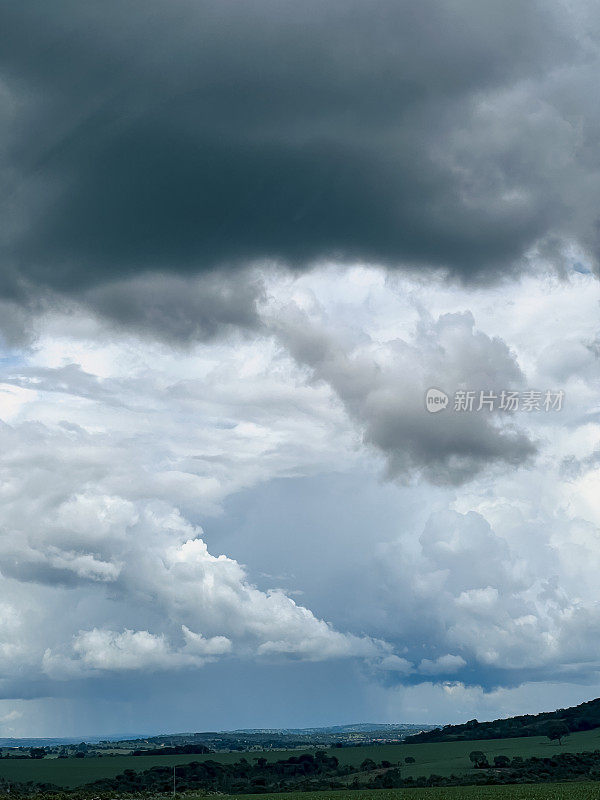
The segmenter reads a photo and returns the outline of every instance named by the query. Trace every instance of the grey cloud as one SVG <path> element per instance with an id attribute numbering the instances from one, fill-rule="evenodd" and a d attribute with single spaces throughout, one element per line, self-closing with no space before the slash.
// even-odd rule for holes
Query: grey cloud
<path id="1" fill-rule="evenodd" d="M 92 310 L 124 329 L 145 333 L 178 343 L 212 339 L 228 330 L 245 329 L 258 329 L 260 325 L 257 303 L 262 296 L 262 284 L 257 276 L 249 272 L 242 272 L 233 279 L 212 273 L 197 278 L 187 279 L 171 275 L 153 274 L 107 283 L 89 290 L 82 295 L 83 302 Z"/>
<path id="2" fill-rule="evenodd" d="M 542 3 L 423 2 L 327 3 L 189 1 L 134 3 L 109 8 L 66 1 L 59 4 L 5 2 L 0 12 L 2 86 L 6 127 L 0 164 L 5 184 L 2 293 L 15 298 L 44 288 L 88 298 L 94 307 L 123 323 L 181 338 L 212 335 L 221 304 L 226 324 L 247 324 L 253 310 L 240 310 L 245 280 L 233 270 L 231 296 L 209 290 L 204 300 L 182 306 L 200 321 L 169 320 L 168 301 L 179 302 L 178 290 L 153 279 L 121 298 L 119 285 L 98 289 L 104 282 L 130 280 L 141 273 L 218 271 L 265 260 L 301 267 L 323 258 L 360 259 L 396 266 L 445 268 L 464 278 L 489 277 L 514 268 L 530 247 L 575 237 L 593 248 L 599 178 L 592 153 L 596 122 L 582 89 L 589 77 L 580 72 L 596 55 L 591 35 L 585 43 L 592 53 L 579 62 L 578 14 Z"/>
<path id="3" fill-rule="evenodd" d="M 31 281 L 21 284 L 17 296 L 0 301 L 0 335 L 8 347 L 28 347 L 36 340 L 41 318 L 49 318 L 52 314 L 91 315 L 112 330 L 161 339 L 171 344 L 183 346 L 199 341 L 210 341 L 233 331 L 241 332 L 258 331 L 261 327 L 259 305 L 264 296 L 263 280 L 255 270 L 248 269 L 232 274 L 221 274 L 213 271 L 198 275 L 180 275 L 150 272 L 126 278 L 104 280 L 99 276 L 97 285 L 78 289 L 65 295 L 54 288 L 43 289 Z"/>
<path id="4" fill-rule="evenodd" d="M 33 302 L 29 299 L 23 298 L 23 302 L 0 299 L 0 340 L 5 347 L 22 347 L 30 344 L 35 335 L 35 318 L 42 310 L 39 303 Z"/>
<path id="5" fill-rule="evenodd" d="M 310 369 L 312 379 L 328 383 L 340 398 L 350 415 L 364 429 L 364 439 L 385 455 L 390 476 L 404 480 L 420 473 L 434 483 L 459 485 L 470 479 L 494 463 L 503 463 L 515 466 L 528 462 L 537 451 L 536 443 L 510 421 L 501 421 L 497 414 L 456 412 L 451 408 L 436 415 L 425 410 L 425 392 L 430 386 L 440 387 L 450 394 L 459 389 L 494 391 L 499 397 L 501 390 L 523 385 L 523 376 L 514 356 L 504 342 L 476 330 L 471 313 L 444 314 L 437 320 L 423 318 L 412 341 L 395 340 L 384 345 L 373 343 L 354 347 L 345 341 L 344 336 L 325 329 L 294 307 L 289 307 L 271 324 L 279 339 L 297 361 Z"/>
<path id="6" fill-rule="evenodd" d="M 17 386 L 23 388 L 46 392 L 66 393 L 74 397 L 86 398 L 92 400 L 100 400 L 108 404 L 121 406 L 125 405 L 118 396 L 118 391 L 121 387 L 118 381 L 103 381 L 96 376 L 85 372 L 80 365 L 72 363 L 58 368 L 38 367 L 20 367 L 14 373 L 9 371 L 1 377 L 3 384 Z"/>

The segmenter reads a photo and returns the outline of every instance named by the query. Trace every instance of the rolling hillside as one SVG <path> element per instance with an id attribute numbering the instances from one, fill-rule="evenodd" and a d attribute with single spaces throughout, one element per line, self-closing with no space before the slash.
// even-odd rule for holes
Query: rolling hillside
<path id="1" fill-rule="evenodd" d="M 600 697 L 573 707 L 532 715 L 518 716 L 486 722 L 480 722 L 475 719 L 459 725 L 448 725 L 407 737 L 406 742 L 415 743 L 474 740 L 542 736 L 547 734 L 550 725 L 562 722 L 571 733 L 593 730 L 600 727 Z"/>

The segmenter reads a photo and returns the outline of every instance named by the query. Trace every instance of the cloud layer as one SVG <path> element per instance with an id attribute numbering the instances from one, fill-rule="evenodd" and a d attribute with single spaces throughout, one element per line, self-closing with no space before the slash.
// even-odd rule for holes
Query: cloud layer
<path id="1" fill-rule="evenodd" d="M 125 328 L 117 342 L 87 309 L 45 315 L 35 351 L 5 360 L 2 388 L 0 562 L 5 596 L 2 615 L 3 689 L 7 696 L 25 696 L 34 686 L 98 680 L 103 676 L 208 669 L 213 661 L 267 664 L 360 661 L 369 680 L 389 686 L 451 681 L 487 688 L 548 680 L 592 680 L 597 659 L 595 587 L 598 510 L 594 492 L 597 468 L 597 327 L 592 312 L 598 301 L 594 278 L 577 272 L 570 283 L 535 279 L 505 290 L 500 304 L 496 288 L 471 291 L 467 311 L 464 293 L 440 283 L 388 282 L 380 270 L 347 270 L 343 305 L 337 295 L 338 271 L 324 270 L 293 280 L 279 273 L 267 281 L 258 337 L 242 343 L 237 336 L 181 349 L 154 343 Z M 264 530 L 234 529 L 257 513 L 252 504 L 260 486 L 360 471 L 390 478 L 407 494 L 389 495 L 385 514 L 398 521 L 386 532 L 373 525 L 359 490 L 354 513 L 366 527 L 352 536 L 337 519 L 336 499 L 329 500 L 333 529 L 317 516 L 316 531 L 292 527 L 293 520 L 266 510 Z M 507 423 L 490 412 L 428 414 L 423 391 L 430 385 L 493 389 L 562 386 L 568 398 L 561 413 L 513 413 Z M 237 522 L 227 503 L 236 496 L 249 506 Z M 310 579 L 316 566 L 325 580 Z"/>
<path id="2" fill-rule="evenodd" d="M 89 697 L 92 707 L 102 685 L 127 698 L 175 670 L 181 687 L 202 693 L 198 672 L 222 681 L 243 669 L 270 693 L 278 668 L 323 688 L 320 713 L 338 696 L 345 715 L 349 696 L 370 720 L 372 696 L 387 710 L 398 695 L 459 710 L 520 697 L 518 685 L 597 683 L 600 388 L 598 306 L 599 115 L 593 101 L 600 64 L 600 17 L 593 3 L 491 2 L 315 2 L 134 1 L 111 10 L 67 0 L 57 5 L 6 2 L 0 10 L 0 174 L 3 184 L 0 233 L 0 697 L 22 701 L 18 708 L 0 706 L 0 725 L 26 725 L 28 698 Z M 560 413 L 426 412 L 423 399 L 428 388 L 454 391 L 561 390 L 566 401 Z"/>

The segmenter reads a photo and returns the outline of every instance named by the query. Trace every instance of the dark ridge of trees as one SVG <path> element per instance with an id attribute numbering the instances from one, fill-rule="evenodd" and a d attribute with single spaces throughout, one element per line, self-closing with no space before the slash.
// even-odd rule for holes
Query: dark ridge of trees
<path id="1" fill-rule="evenodd" d="M 551 758 L 493 757 L 493 768 L 486 758 L 481 759 L 481 751 L 473 751 L 471 761 L 476 768 L 467 774 L 444 776 L 434 774 L 427 777 L 403 777 L 399 767 L 384 768 L 379 764 L 367 784 L 359 781 L 356 767 L 340 767 L 337 759 L 319 751 L 314 755 L 304 754 L 272 763 L 258 757 L 253 765 L 244 758 L 234 764 L 225 764 L 211 760 L 176 766 L 177 792 L 196 791 L 238 794 L 339 789 L 368 789 L 504 784 L 565 782 L 572 781 L 600 781 L 600 749 L 592 752 L 560 753 Z M 90 798 L 158 794 L 171 794 L 173 786 L 173 767 L 160 766 L 141 772 L 126 770 L 115 778 L 99 780 L 71 790 L 62 789 L 51 784 L 22 783 L 9 785 L 11 798 L 43 798 L 47 800 Z M 8 793 L 8 784 L 0 778 L 0 796 Z M 348 783 L 348 776 L 353 776 L 355 781 Z"/>
<path id="2" fill-rule="evenodd" d="M 245 757 L 232 765 L 210 759 L 202 762 L 194 762 L 176 767 L 176 786 L 178 791 L 195 790 L 199 789 L 229 794 L 270 791 L 303 790 L 310 782 L 310 788 L 330 788 L 343 785 L 337 779 L 342 776 L 356 772 L 356 768 L 339 766 L 338 759 L 320 750 L 313 754 L 304 754 L 269 763 L 263 758 L 255 758 L 251 764 Z M 167 792 L 173 789 L 173 766 L 158 766 L 142 772 L 127 770 L 117 777 L 98 780 L 81 788 L 95 793 L 110 792 L 120 793 L 153 792 Z"/>
<path id="3" fill-rule="evenodd" d="M 550 732 L 555 733 L 559 728 L 562 732 L 560 740 L 570 733 L 589 730 L 600 727 L 600 697 L 591 701 L 572 707 L 549 712 L 544 712 L 537 715 L 526 715 L 484 722 L 474 719 L 459 725 L 449 725 L 409 736 L 405 739 L 405 743 L 417 743 L 522 737 L 539 736 L 548 736 Z"/>
<path id="4" fill-rule="evenodd" d="M 533 757 L 525 760 L 520 757 L 509 758 L 505 756 L 494 756 L 494 767 L 491 768 L 487 761 L 480 761 L 478 757 L 480 751 L 474 751 L 471 755 L 480 762 L 475 765 L 478 769 L 470 774 L 445 776 L 434 775 L 413 779 L 412 777 L 402 778 L 397 770 L 391 770 L 387 773 L 378 776 L 368 783 L 367 788 L 402 788 L 434 786 L 510 784 L 567 782 L 572 781 L 600 781 L 600 749 L 592 752 L 572 753 L 560 753 L 551 758 Z"/>
<path id="5" fill-rule="evenodd" d="M 199 789 L 234 794 L 265 792 L 310 791 L 321 789 L 350 789 L 407 788 L 414 786 L 442 786 L 480 784 L 511 784 L 589 780 L 600 781 L 600 750 L 580 753 L 559 753 L 551 758 L 510 758 L 502 755 L 494 757 L 492 767 L 480 751 L 473 751 L 471 760 L 476 769 L 467 774 L 446 776 L 432 775 L 427 778 L 403 777 L 400 767 L 365 766 L 374 775 L 365 785 L 356 778 L 352 784 L 340 779 L 355 774 L 363 767 L 339 766 L 337 759 L 319 751 L 315 755 L 305 754 L 266 764 L 264 759 L 255 759 L 254 765 L 243 759 L 236 763 L 228 765 L 213 761 L 197 762 L 177 767 L 177 786 L 179 791 Z M 114 779 L 98 781 L 81 788 L 98 793 L 105 791 L 125 793 L 171 791 L 173 771 L 171 767 L 156 767 L 140 774 L 129 770 Z"/>
<path id="6" fill-rule="evenodd" d="M 169 747 L 164 747 L 148 749 L 142 749 L 134 750 L 130 755 L 137 756 L 175 755 L 186 754 L 209 754 L 215 752 L 203 744 L 188 744 Z"/>

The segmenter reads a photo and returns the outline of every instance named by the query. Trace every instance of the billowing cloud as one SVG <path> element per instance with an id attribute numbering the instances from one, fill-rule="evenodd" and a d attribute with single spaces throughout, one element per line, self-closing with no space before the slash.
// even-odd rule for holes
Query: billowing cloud
<path id="1" fill-rule="evenodd" d="M 72 646 L 74 657 L 55 655 L 49 648 L 45 651 L 42 663 L 45 672 L 55 678 L 70 678 L 106 671 L 114 672 L 129 671 L 167 670 L 202 667 L 207 661 L 231 652 L 232 646 L 231 640 L 223 636 L 206 638 L 182 626 L 186 644 L 179 650 L 172 650 L 164 635 L 154 635 L 145 630 L 139 631 L 125 630 L 121 633 L 99 628 L 79 632 L 74 638 Z"/>
<path id="2" fill-rule="evenodd" d="M 450 674 L 457 671 L 466 666 L 467 662 L 460 656 L 451 654 L 447 654 L 437 658 L 434 660 L 424 659 L 420 662 L 419 667 L 420 672 L 427 675 Z"/>
<path id="3" fill-rule="evenodd" d="M 390 652 L 386 644 L 364 637 L 342 634 L 278 589 L 265 592 L 251 584 L 242 565 L 225 555 L 213 556 L 202 539 L 202 531 L 185 520 L 176 509 L 164 502 L 142 498 L 134 481 L 120 483 L 119 494 L 104 494 L 116 476 L 111 474 L 110 453 L 102 441 L 85 445 L 80 430 L 50 432 L 42 427 L 8 431 L 4 425 L 4 458 L 11 475 L 4 480 L 6 506 L 0 520 L 0 569 L 5 579 L 56 587 L 83 587 L 136 609 L 141 619 L 174 631 L 181 644 L 170 644 L 166 633 L 144 629 L 116 631 L 100 626 L 78 632 L 63 656 L 48 646 L 43 662 L 49 674 L 77 668 L 106 669 L 162 668 L 201 665 L 205 660 L 234 651 L 239 656 L 289 657 L 312 660 L 357 656 L 374 657 Z M 8 631 L 12 612 L 6 611 L 4 624 Z M 57 457 L 63 466 L 60 475 L 54 470 Z"/>
<path id="4" fill-rule="evenodd" d="M 138 364 L 138 376 L 100 378 L 75 367 L 16 367 L 5 388 L 23 393 L 16 397 L 17 408 L 32 410 L 46 422 L 22 420 L 0 425 L 3 457 L 0 472 L 3 500 L 0 516 L 0 569 L 4 582 L 43 587 L 53 595 L 53 611 L 64 619 L 59 630 L 37 631 L 34 638 L 27 620 L 10 635 L 11 612 L 5 611 L 6 656 L 13 652 L 35 672 L 36 660 L 49 676 L 83 676 L 103 671 L 193 668 L 219 657 L 320 661 L 341 658 L 376 658 L 390 653 L 390 646 L 368 636 L 341 632 L 278 588 L 258 589 L 238 560 L 210 553 L 201 528 L 187 520 L 178 505 L 193 514 L 215 513 L 215 504 L 230 492 L 223 479 L 250 485 L 262 478 L 249 467 L 264 448 L 269 453 L 262 470 L 278 462 L 285 475 L 290 454 L 282 426 L 272 441 L 263 438 L 253 405 L 249 406 L 251 418 L 237 434 L 230 424 L 192 422 L 196 401 L 211 402 L 199 385 L 147 382 L 145 366 Z M 174 416 L 171 433 L 153 431 L 149 416 L 165 402 Z M 71 591 L 98 598 L 96 607 L 63 616 Z M 64 397 L 80 407 L 81 417 L 68 422 L 53 419 L 55 411 L 63 408 Z M 107 619 L 105 601 L 121 610 L 111 625 Z M 223 391 L 224 374 L 212 381 L 211 394 Z M 230 436 L 236 437 L 235 459 L 221 461 L 231 447 Z M 232 392 L 231 401 L 244 405 L 246 400 Z M 295 419 L 290 436 L 295 437 L 298 423 Z M 296 415 L 298 396 L 293 397 L 293 410 Z M 21 635 L 28 647 L 19 649 Z"/>
<path id="5" fill-rule="evenodd" d="M 502 462 L 517 466 L 531 458 L 536 450 L 535 443 L 504 414 L 504 420 L 493 414 L 462 413 L 451 407 L 439 414 L 428 413 L 425 407 L 425 392 L 431 387 L 441 387 L 450 396 L 459 389 L 500 393 L 524 385 L 524 377 L 513 354 L 499 337 L 491 338 L 476 329 L 471 313 L 444 314 L 435 320 L 426 315 L 417 324 L 411 340 L 393 339 L 385 343 L 346 340 L 295 307 L 287 307 L 273 324 L 279 339 L 298 362 L 310 368 L 313 379 L 327 382 L 339 396 L 349 413 L 364 429 L 364 439 L 386 455 L 389 475 L 405 479 L 421 473 L 434 482 L 460 484 L 491 464 Z"/>
<path id="6" fill-rule="evenodd" d="M 567 548 L 577 535 L 578 519 L 563 520 L 564 543 L 557 536 L 546 552 L 541 551 L 539 564 L 526 560 L 517 539 L 513 545 L 495 532 L 481 515 L 472 511 L 464 515 L 451 510 L 432 515 L 416 543 L 408 541 L 383 547 L 380 554 L 384 585 L 390 593 L 384 603 L 397 604 L 405 614 L 396 627 L 396 639 L 403 643 L 406 659 L 415 660 L 424 643 L 432 656 L 421 660 L 413 671 L 422 676 L 437 676 L 447 679 L 457 675 L 464 680 L 486 686 L 515 685 L 533 679 L 589 680 L 600 660 L 596 634 L 600 621 L 595 595 L 587 587 L 598 566 L 596 551 L 599 529 L 588 530 L 588 561 L 580 560 L 574 573 L 568 562 Z M 413 682 L 424 679 L 413 675 Z"/>

